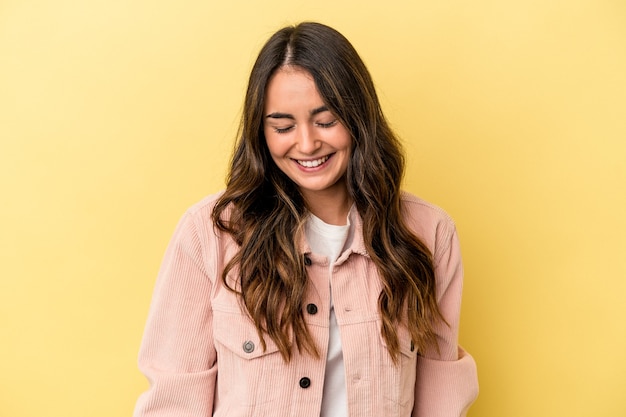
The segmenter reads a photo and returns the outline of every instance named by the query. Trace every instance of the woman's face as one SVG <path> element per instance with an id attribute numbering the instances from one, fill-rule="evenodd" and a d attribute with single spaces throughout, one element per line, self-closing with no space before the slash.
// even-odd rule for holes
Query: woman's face
<path id="1" fill-rule="evenodd" d="M 323 194 L 345 196 L 346 189 L 345 174 L 349 163 L 351 148 L 351 137 L 349 131 L 325 105 L 310 74 L 303 69 L 291 67 L 282 67 L 273 74 L 268 83 L 266 90 L 263 127 L 269 151 L 276 165 L 293 181 L 298 185 L 304 197 L 310 199 Z"/>

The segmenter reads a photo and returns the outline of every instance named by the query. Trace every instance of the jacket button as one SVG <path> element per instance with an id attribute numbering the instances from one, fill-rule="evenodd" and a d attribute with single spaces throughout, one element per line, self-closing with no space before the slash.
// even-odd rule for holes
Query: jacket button
<path id="1" fill-rule="evenodd" d="M 300 379 L 299 383 L 300 387 L 305 389 L 309 387 L 311 383 L 310 379 L 308 377 L 304 377 Z"/>
<path id="2" fill-rule="evenodd" d="M 306 306 L 306 308 L 307 312 L 312 315 L 315 315 L 318 311 L 318 309 L 316 305 L 312 303 L 311 303 Z"/>
<path id="3" fill-rule="evenodd" d="M 248 353 L 252 353 L 254 350 L 255 346 L 253 342 L 251 341 L 246 341 L 245 343 L 244 341 L 243 348 L 244 352 Z"/>
<path id="4" fill-rule="evenodd" d="M 311 257 L 305 256 L 304 259 L 304 263 L 306 266 L 310 266 L 312 263 L 311 259 L 309 258 Z"/>

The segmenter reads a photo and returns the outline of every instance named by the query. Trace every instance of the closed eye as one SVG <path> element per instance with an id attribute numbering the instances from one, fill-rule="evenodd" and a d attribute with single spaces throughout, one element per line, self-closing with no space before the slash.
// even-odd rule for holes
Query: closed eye
<path id="1" fill-rule="evenodd" d="M 327 123 L 316 123 L 316 125 L 322 128 L 329 128 L 337 124 L 337 119 L 336 119 L 332 121 Z"/>
<path id="2" fill-rule="evenodd" d="M 280 134 L 289 132 L 291 130 L 295 127 L 293 125 L 291 126 L 286 127 L 282 128 L 276 127 L 273 128 L 275 132 Z"/>

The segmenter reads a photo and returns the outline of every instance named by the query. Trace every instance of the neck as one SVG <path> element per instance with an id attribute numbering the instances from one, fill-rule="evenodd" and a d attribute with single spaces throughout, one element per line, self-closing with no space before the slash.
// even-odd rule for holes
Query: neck
<path id="1" fill-rule="evenodd" d="M 313 193 L 311 192 L 304 193 L 304 197 L 308 208 L 312 213 L 326 223 L 333 225 L 347 225 L 347 217 L 352 205 L 352 200 L 348 194 L 346 187 L 334 187 L 330 189 Z"/>

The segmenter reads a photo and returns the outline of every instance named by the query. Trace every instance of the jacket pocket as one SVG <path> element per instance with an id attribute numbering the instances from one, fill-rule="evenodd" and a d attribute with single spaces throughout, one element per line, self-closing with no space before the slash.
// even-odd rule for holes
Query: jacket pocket
<path id="1" fill-rule="evenodd" d="M 379 336 L 381 348 L 380 356 L 380 361 L 381 365 L 380 370 L 382 377 L 385 381 L 382 386 L 384 396 L 387 401 L 386 408 L 390 415 L 405 415 L 407 410 L 411 409 L 413 405 L 414 399 L 417 363 L 417 349 L 411 339 L 409 331 L 403 326 L 398 326 L 397 331 L 400 353 L 396 364 L 392 360 L 383 337 Z"/>
<path id="2" fill-rule="evenodd" d="M 218 394 L 221 400 L 232 405 L 252 407 L 273 401 L 280 392 L 274 384 L 277 372 L 285 366 L 277 346 L 268 336 L 264 337 L 267 349 L 263 350 L 260 338 L 252 321 L 247 315 L 231 311 L 214 310 L 213 326 L 218 369 Z"/>
<path id="3" fill-rule="evenodd" d="M 264 337 L 267 349 L 263 350 L 261 341 L 252 320 L 248 316 L 238 313 L 214 311 L 214 333 L 216 341 L 241 358 L 247 360 L 251 360 L 263 357 L 278 352 L 278 347 L 268 336 Z"/>

